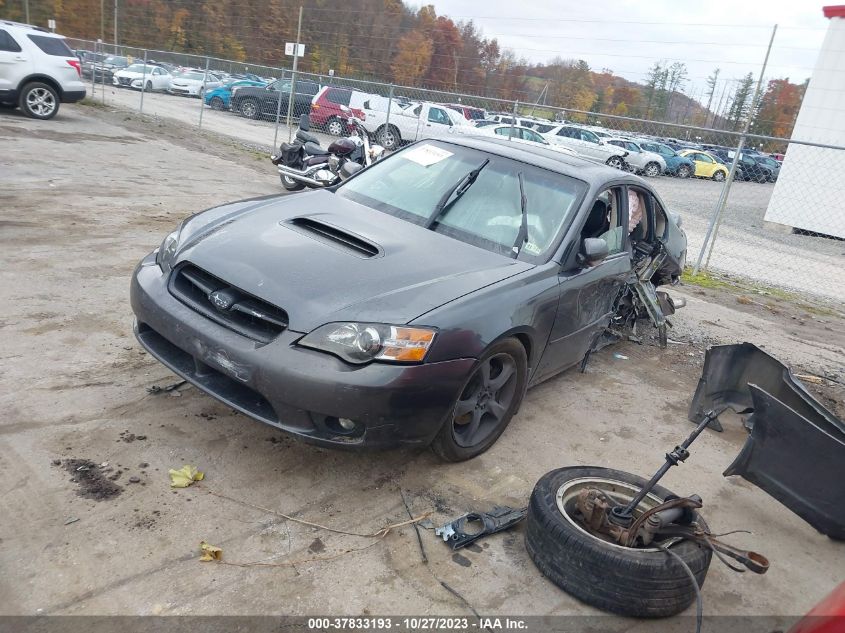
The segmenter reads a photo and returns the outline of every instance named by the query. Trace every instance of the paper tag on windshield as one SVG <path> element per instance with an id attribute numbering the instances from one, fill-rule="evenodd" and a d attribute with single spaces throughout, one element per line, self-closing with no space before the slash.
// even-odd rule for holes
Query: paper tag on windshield
<path id="1" fill-rule="evenodd" d="M 427 167 L 437 163 L 453 155 L 453 153 L 432 145 L 423 144 L 401 153 L 400 156 L 412 161 L 422 166 Z"/>
<path id="2" fill-rule="evenodd" d="M 527 242 L 524 246 L 524 250 L 529 253 L 534 255 L 538 255 L 543 251 L 540 247 L 532 242 Z"/>

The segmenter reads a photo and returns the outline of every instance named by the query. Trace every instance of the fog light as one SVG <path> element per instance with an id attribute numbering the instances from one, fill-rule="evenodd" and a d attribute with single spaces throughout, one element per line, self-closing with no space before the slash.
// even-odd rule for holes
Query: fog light
<path id="1" fill-rule="evenodd" d="M 339 418 L 339 423 L 342 428 L 347 431 L 355 429 L 355 422 L 350 419 L 346 418 Z"/>

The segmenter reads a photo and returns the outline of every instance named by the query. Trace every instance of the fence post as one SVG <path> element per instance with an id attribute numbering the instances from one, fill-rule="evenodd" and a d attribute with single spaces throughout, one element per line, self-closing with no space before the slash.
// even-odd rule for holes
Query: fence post
<path id="1" fill-rule="evenodd" d="M 509 136 L 509 140 L 512 140 L 515 134 L 516 117 L 517 117 L 518 108 L 519 100 L 515 100 L 513 108 L 512 121 L 511 128 Z"/>
<path id="2" fill-rule="evenodd" d="M 210 58 L 206 57 L 206 63 L 205 70 L 203 78 L 203 84 L 199 95 L 200 99 L 200 114 L 199 118 L 198 127 L 201 131 L 203 118 L 205 103 L 205 96 L 206 86 L 210 65 Z"/>
<path id="3" fill-rule="evenodd" d="M 392 107 L 392 103 L 394 96 L 394 85 L 390 83 L 388 98 L 388 104 L 386 116 L 385 129 L 386 133 L 389 128 L 391 111 Z"/>
<path id="4" fill-rule="evenodd" d="M 275 121 L 275 126 L 273 146 L 273 153 L 275 153 L 277 147 L 278 131 L 280 120 L 280 114 L 282 98 L 282 89 L 284 74 L 284 69 L 283 69 L 279 76 L 278 83 L 278 94 Z"/>
<path id="5" fill-rule="evenodd" d="M 303 13 L 303 8 L 301 5 L 299 8 L 297 35 L 295 46 L 291 80 L 291 85 L 287 112 L 288 142 L 290 143 L 292 139 L 292 132 L 291 121 L 292 111 L 295 105 L 295 89 L 297 70 L 298 56 L 301 38 L 301 29 Z"/>
<path id="6" fill-rule="evenodd" d="M 145 86 L 146 82 L 147 62 L 148 53 L 147 50 L 144 50 L 144 66 L 142 78 L 140 103 L 139 112 L 143 115 L 144 94 L 146 90 Z"/>
<path id="7" fill-rule="evenodd" d="M 745 139 L 744 133 L 740 138 L 728 175 L 725 180 L 716 206 L 710 220 L 693 272 L 696 276 L 701 269 L 704 256 L 709 244 L 709 250 L 704 268 L 709 264 L 710 254 L 712 251 L 713 242 L 715 242 L 716 232 L 726 205 L 728 196 Z"/>
<path id="8" fill-rule="evenodd" d="M 91 98 L 95 103 L 96 95 L 96 82 L 95 73 L 94 69 L 97 63 L 96 61 L 92 61 L 91 70 Z M 95 58 L 102 48 L 102 41 L 98 40 L 95 44 L 94 50 L 95 52 Z"/>

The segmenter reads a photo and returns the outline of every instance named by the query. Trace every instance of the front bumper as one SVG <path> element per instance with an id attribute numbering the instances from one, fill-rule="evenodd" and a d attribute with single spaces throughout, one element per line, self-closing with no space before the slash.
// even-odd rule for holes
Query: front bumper
<path id="1" fill-rule="evenodd" d="M 354 367 L 329 354 L 295 346 L 302 333 L 286 330 L 273 341 L 265 345 L 245 337 L 202 316 L 173 297 L 167 288 L 167 279 L 150 254 L 137 266 L 131 284 L 131 305 L 136 317 L 135 332 L 139 341 L 148 352 L 176 373 L 213 397 L 257 420 L 266 423 L 306 441 L 326 446 L 350 448 L 361 447 L 387 448 L 402 445 L 427 445 L 440 429 L 475 362 L 472 358 L 409 366 L 375 363 Z M 354 420 L 355 428 L 349 432 L 338 425 L 339 418 Z"/>

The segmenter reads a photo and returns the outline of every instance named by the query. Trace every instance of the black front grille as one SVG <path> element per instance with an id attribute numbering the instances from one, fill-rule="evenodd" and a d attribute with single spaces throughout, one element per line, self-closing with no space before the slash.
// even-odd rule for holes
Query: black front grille
<path id="1" fill-rule="evenodd" d="M 250 338 L 267 344 L 288 327 L 288 317 L 286 312 L 231 285 L 191 264 L 185 264 L 174 270 L 169 283 L 170 292 L 183 303 L 212 320 L 230 329 Z"/>
<path id="2" fill-rule="evenodd" d="M 131 79 L 129 78 L 119 77 L 118 80 L 121 85 L 131 85 Z"/>

